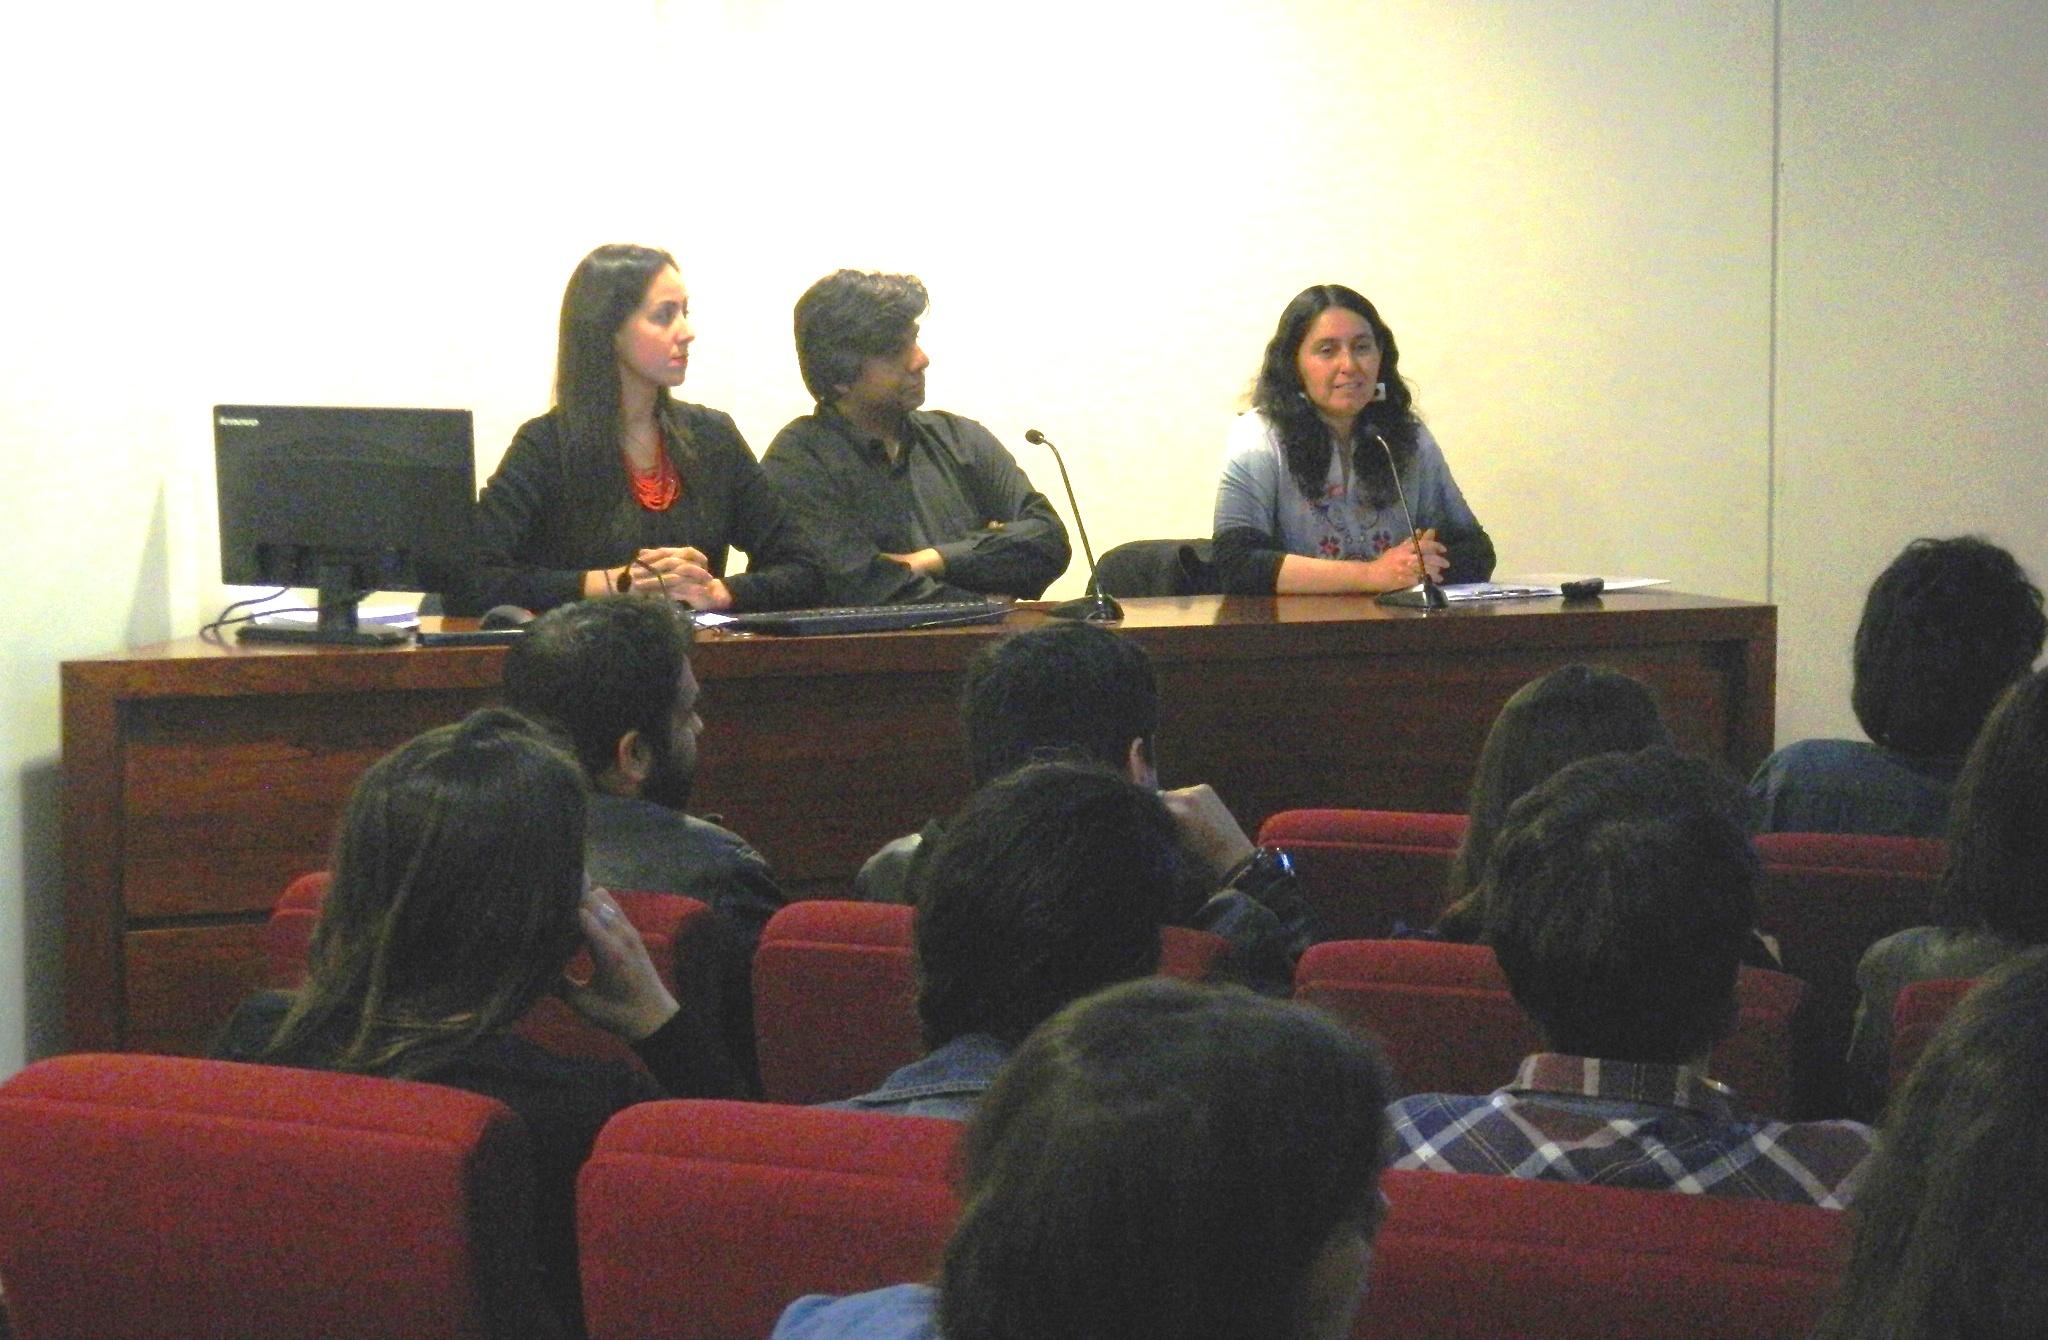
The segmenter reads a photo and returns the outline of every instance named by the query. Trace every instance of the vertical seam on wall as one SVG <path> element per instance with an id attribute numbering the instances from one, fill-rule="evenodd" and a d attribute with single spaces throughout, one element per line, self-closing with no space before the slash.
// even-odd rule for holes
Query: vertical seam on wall
<path id="1" fill-rule="evenodd" d="M 1775 601 L 1775 551 L 1778 490 L 1777 414 L 1778 410 L 1780 245 L 1780 204 L 1782 181 L 1782 21 L 1784 0 L 1773 0 L 1772 11 L 1773 22 L 1771 56 L 1771 182 L 1770 186 L 1766 441 L 1766 603 Z"/>

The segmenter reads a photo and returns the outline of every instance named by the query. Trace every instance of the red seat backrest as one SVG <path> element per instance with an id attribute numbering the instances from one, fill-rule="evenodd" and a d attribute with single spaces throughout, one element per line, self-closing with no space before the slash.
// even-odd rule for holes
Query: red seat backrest
<path id="1" fill-rule="evenodd" d="M 323 870 L 302 875 L 289 884 L 260 932 L 260 942 L 265 957 L 267 980 L 272 988 L 282 990 L 294 989 L 304 982 L 308 969 L 310 944 L 331 879 L 331 873 Z"/>
<path id="2" fill-rule="evenodd" d="M 1933 890 L 1946 858 L 1945 843 L 1930 839 L 1834 834 L 1779 833 L 1760 835 L 1754 843 L 1764 867 L 1759 889 L 1760 927 L 1779 942 L 1786 970 L 1809 985 L 1798 1067 L 1800 1115 L 1837 1116 L 1848 1109 L 1845 1059 L 1857 998 L 1854 971 L 1864 952 L 1879 939 L 1909 927 L 1929 923 Z"/>
<path id="3" fill-rule="evenodd" d="M 1316 912 L 1322 934 L 1329 939 L 1378 938 L 1391 933 L 1397 920 L 1418 928 L 1432 925 L 1443 908 L 1450 866 L 1469 824 L 1465 815 L 1337 809 L 1303 809 L 1275 813 L 1261 826 L 1258 842 L 1286 850 L 1293 862 L 1305 896 Z"/>
<path id="4" fill-rule="evenodd" d="M 1312 947 L 1298 965 L 1295 998 L 1319 1006 L 1356 1030 L 1378 1040 L 1392 1066 L 1398 1092 L 1488 1093 L 1510 1081 L 1522 1057 L 1541 1049 L 1541 1037 L 1511 995 L 1506 979 L 1490 947 L 1415 940 L 1326 942 Z M 1801 983 L 1785 974 L 1744 967 L 1738 977 L 1739 1016 L 1735 1032 L 1714 1051 L 1712 1073 L 1738 1091 L 1751 1111 L 1776 1117 L 1788 1113 L 1792 1099 L 1793 1024 L 1805 990 Z"/>
<path id="5" fill-rule="evenodd" d="M 772 1102 L 799 1104 L 839 1101 L 868 1091 L 898 1068 L 925 1054 L 915 1001 L 915 969 L 912 948 L 914 909 L 903 905 L 807 899 L 779 909 L 765 926 L 753 965 L 758 1067 L 765 1097 Z M 1161 932 L 1161 972 L 1191 981 L 1205 978 L 1227 951 L 1227 941 L 1207 932 L 1165 926 Z"/>
<path id="6" fill-rule="evenodd" d="M 641 1104 L 609 1122 L 579 1178 L 577 1219 L 587 1327 L 591 1340 L 714 1340 L 767 1335 L 786 1304 L 806 1293 L 844 1293 L 933 1277 L 957 1210 L 948 1175 L 961 1124 L 936 1119 L 753 1104 L 693 1101 Z"/>
<path id="7" fill-rule="evenodd" d="M 1896 1093 L 1928 1043 L 1960 1000 L 1977 984 L 1975 979 L 1945 979 L 1911 983 L 1901 990 L 1894 1003 L 1892 1041 L 1889 1059 L 1889 1090 Z"/>
<path id="8" fill-rule="evenodd" d="M 641 935 L 664 982 L 681 1000 L 704 999 L 713 980 L 716 939 L 711 908 L 701 901 L 681 895 L 632 891 L 613 891 L 616 902 Z M 303 875 L 289 885 L 260 933 L 270 985 L 278 989 L 292 989 L 305 981 L 310 943 L 331 878 L 327 871 Z M 587 1022 L 560 998 L 545 996 L 514 1026 L 522 1036 L 557 1053 L 578 1058 L 618 1062 L 644 1068 L 630 1046 L 612 1034 Z M 573 976 L 586 977 L 590 969 L 587 953 L 580 951 L 568 969 Z"/>
<path id="9" fill-rule="evenodd" d="M 766 1334 L 786 1304 L 805 1293 L 845 1293 L 933 1277 L 958 1206 L 949 1179 L 961 1126 L 927 1119 L 730 1103 L 672 1102 L 630 1108 L 607 1127 L 579 1183 L 579 1221 L 587 1316 L 592 1340 L 673 1340 Z M 1493 1340 L 1508 1335 L 1534 1340 L 1654 1334 L 1666 1340 L 1792 1340 L 1809 1332 L 1838 1272 L 1842 1216 L 1807 1206 L 1475 1176 L 1395 1171 L 1384 1180 L 1392 1211 L 1377 1244 L 1373 1281 L 1354 1333 L 1361 1340 Z"/>
<path id="10" fill-rule="evenodd" d="M 1376 1245 L 1373 1284 L 1361 1307 L 1353 1340 L 1583 1340 L 1587 1337 L 1656 1337 L 1660 1340 L 1800 1340 L 1809 1335 L 1840 1276 L 1847 1240 L 1843 1214 L 1807 1205 L 1464 1174 L 1389 1172 L 1384 1187 L 1393 1209 Z"/>
<path id="11" fill-rule="evenodd" d="M 778 910 L 765 926 L 755 955 L 753 977 L 758 1068 L 764 1096 L 772 1102 L 803 1104 L 842 1100 L 867 1091 L 896 1069 L 925 1053 L 917 1017 L 911 939 L 914 909 L 904 905 L 805 899 Z"/>
<path id="12" fill-rule="evenodd" d="M 415 1340 L 524 1334 L 523 1320 L 544 1307 L 534 1290 L 531 1159 L 524 1129 L 510 1111 L 494 1100 L 436 1085 L 178 1057 L 76 1054 L 36 1063 L 0 1086 L 0 1271 L 16 1336 L 303 1338 L 340 1335 Z"/>

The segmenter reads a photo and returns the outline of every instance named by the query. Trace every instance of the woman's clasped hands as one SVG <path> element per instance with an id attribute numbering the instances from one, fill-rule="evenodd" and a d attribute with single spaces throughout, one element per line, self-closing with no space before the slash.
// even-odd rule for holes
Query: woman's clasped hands
<path id="1" fill-rule="evenodd" d="M 724 581 L 709 570 L 706 555 L 693 546 L 642 549 L 624 570 L 625 582 L 619 589 L 637 594 L 659 594 L 698 610 L 723 610 L 731 607 L 732 599 Z"/>

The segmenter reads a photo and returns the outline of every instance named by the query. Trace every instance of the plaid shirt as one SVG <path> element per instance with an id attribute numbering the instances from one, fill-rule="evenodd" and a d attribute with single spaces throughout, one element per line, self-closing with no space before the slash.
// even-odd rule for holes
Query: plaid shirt
<path id="1" fill-rule="evenodd" d="M 1806 1203 L 1840 1210 L 1852 1198 L 1873 1144 L 1873 1131 L 1859 1122 L 1835 1121 L 1791 1124 L 1748 1117 L 1733 1103 L 1731 1091 L 1686 1066 L 1615 1062 L 1549 1053 L 1525 1058 L 1512 1084 L 1487 1096 L 1413 1095 L 1389 1108 L 1400 1150 L 1394 1168 L 1492 1174 Z"/>

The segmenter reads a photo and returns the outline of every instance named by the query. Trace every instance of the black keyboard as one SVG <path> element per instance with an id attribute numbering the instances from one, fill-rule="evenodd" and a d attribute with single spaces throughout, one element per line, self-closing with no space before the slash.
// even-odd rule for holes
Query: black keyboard
<path id="1" fill-rule="evenodd" d="M 719 623 L 717 627 L 746 632 L 793 636 L 861 633 L 965 626 L 1000 622 L 1012 608 L 1008 602 L 976 600 L 964 601 L 807 609 L 739 614 Z"/>

